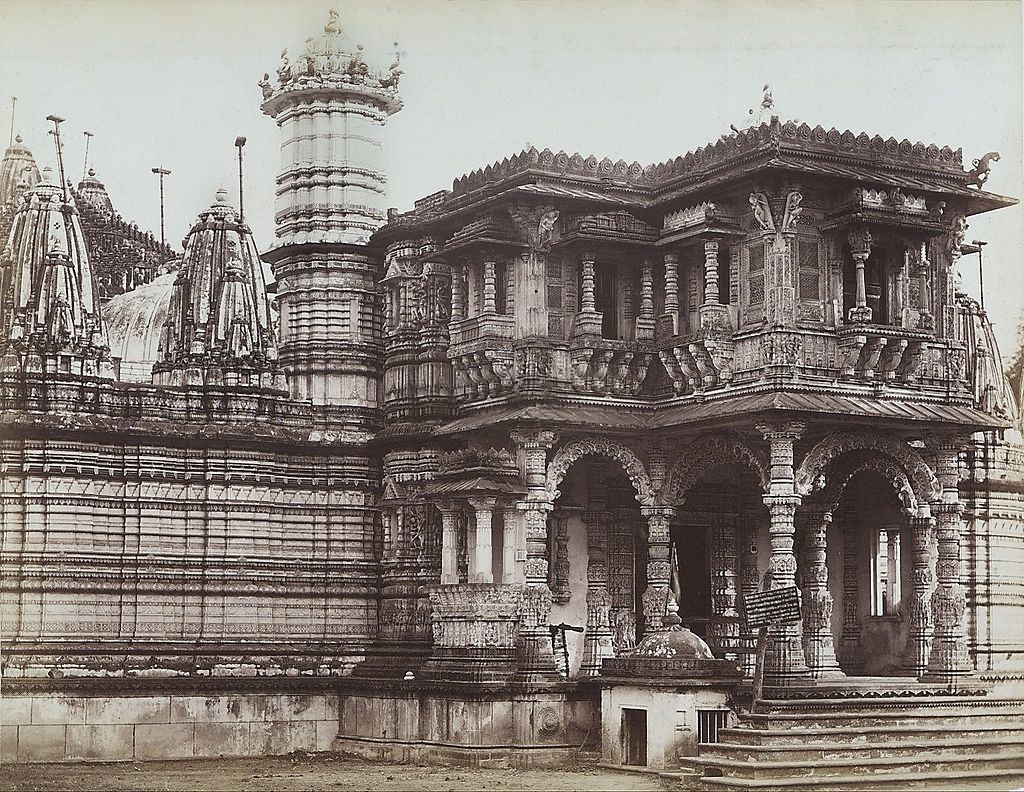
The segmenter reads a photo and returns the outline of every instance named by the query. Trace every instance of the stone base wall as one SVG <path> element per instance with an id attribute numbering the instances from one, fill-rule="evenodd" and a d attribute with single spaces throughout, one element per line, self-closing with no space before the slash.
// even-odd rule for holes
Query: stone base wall
<path id="1" fill-rule="evenodd" d="M 597 745 L 600 729 L 598 692 L 515 692 L 511 690 L 469 693 L 450 689 L 417 689 L 413 686 L 398 685 L 389 689 L 342 692 L 340 707 L 340 731 L 333 748 L 375 760 L 483 767 L 563 767 L 586 745 Z"/>
<path id="2" fill-rule="evenodd" d="M 302 692 L 235 692 L 106 694 L 78 692 L 57 692 L 20 695 L 9 691 L 0 700 L 0 764 L 75 761 L 124 761 L 281 755 L 296 751 L 329 751 L 338 731 L 338 697 L 331 689 Z"/>

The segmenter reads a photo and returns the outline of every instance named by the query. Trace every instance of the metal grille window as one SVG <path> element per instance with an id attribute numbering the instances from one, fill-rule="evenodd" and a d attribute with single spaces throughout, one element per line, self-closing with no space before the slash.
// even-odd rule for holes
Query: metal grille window
<path id="1" fill-rule="evenodd" d="M 765 251 L 764 244 L 757 244 L 749 247 L 748 284 L 748 305 L 758 305 L 763 303 L 765 298 L 764 277 Z"/>
<path id="2" fill-rule="evenodd" d="M 698 744 L 718 743 L 720 730 L 727 727 L 729 710 L 697 710 Z"/>
<path id="3" fill-rule="evenodd" d="M 820 276 L 819 253 L 819 243 L 814 241 L 799 241 L 798 246 L 798 295 L 800 300 L 820 300 Z"/>

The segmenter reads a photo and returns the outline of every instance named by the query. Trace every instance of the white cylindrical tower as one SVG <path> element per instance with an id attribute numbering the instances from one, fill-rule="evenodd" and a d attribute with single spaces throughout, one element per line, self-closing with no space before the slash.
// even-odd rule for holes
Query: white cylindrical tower
<path id="1" fill-rule="evenodd" d="M 272 265 L 276 277 L 280 317 L 281 363 L 287 372 L 292 396 L 319 404 L 378 409 L 381 366 L 380 311 L 376 291 L 378 265 L 365 246 L 373 232 L 386 222 L 386 177 L 383 164 L 383 131 L 388 117 L 402 108 L 396 92 L 400 73 L 397 58 L 387 72 L 373 72 L 363 59 L 362 47 L 346 47 L 336 12 L 332 11 L 322 37 L 307 39 L 303 52 L 293 64 L 284 51 L 275 86 L 264 74 L 262 111 L 274 119 L 281 130 L 281 169 L 277 178 L 276 242 L 263 258 Z"/>

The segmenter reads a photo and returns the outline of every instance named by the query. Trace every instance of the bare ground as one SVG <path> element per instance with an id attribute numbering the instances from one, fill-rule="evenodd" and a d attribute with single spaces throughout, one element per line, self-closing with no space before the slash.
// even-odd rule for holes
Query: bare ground
<path id="1" fill-rule="evenodd" d="M 203 792 L 256 792 L 266 790 L 332 792 L 422 790 L 426 792 L 458 792 L 474 790 L 551 790 L 555 792 L 583 792 L 591 790 L 634 792 L 665 789 L 656 775 L 612 771 L 581 764 L 562 770 L 470 769 L 376 763 L 343 755 L 302 753 L 283 757 L 108 763 L 73 763 L 6 766 L 0 776 L 0 789 L 21 792 L 116 790 Z"/>

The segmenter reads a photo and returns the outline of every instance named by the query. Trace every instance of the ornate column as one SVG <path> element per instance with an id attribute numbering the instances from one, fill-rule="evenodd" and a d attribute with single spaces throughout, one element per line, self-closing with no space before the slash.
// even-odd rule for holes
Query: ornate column
<path id="1" fill-rule="evenodd" d="M 911 585 L 907 618 L 908 622 L 908 631 L 904 653 L 903 667 L 909 675 L 920 677 L 927 671 L 932 639 L 932 618 L 930 602 L 933 580 L 929 553 L 934 522 L 929 504 L 922 502 L 910 520 L 910 533 L 912 558 Z"/>
<path id="2" fill-rule="evenodd" d="M 917 307 L 919 315 L 918 329 L 925 330 L 934 330 L 935 321 L 930 309 L 930 285 L 929 272 L 930 264 L 927 257 L 927 243 L 922 241 L 917 249 L 914 264 L 914 270 L 913 274 L 917 280 Z"/>
<path id="3" fill-rule="evenodd" d="M 653 340 L 655 332 L 655 323 L 653 293 L 653 276 L 651 263 L 648 259 L 644 259 L 641 271 L 641 284 L 640 309 L 636 321 L 636 330 L 635 334 L 636 340 Z"/>
<path id="4" fill-rule="evenodd" d="M 856 283 L 855 306 L 849 310 L 849 321 L 856 323 L 866 323 L 872 320 L 872 310 L 867 306 L 866 297 L 865 268 L 866 262 L 870 255 L 872 242 L 871 234 L 866 227 L 858 227 L 851 230 L 848 235 L 848 241 L 854 261 L 856 270 L 855 274 Z"/>
<path id="5" fill-rule="evenodd" d="M 855 508 L 849 504 L 842 506 L 842 533 L 843 545 L 842 549 L 843 569 L 843 621 L 841 635 L 841 646 L 842 664 L 848 673 L 862 670 L 864 665 L 859 607 L 860 575 L 858 546 L 860 531 L 859 519 Z"/>
<path id="6" fill-rule="evenodd" d="M 711 595 L 713 616 L 724 619 L 709 625 L 712 648 L 725 659 L 736 660 L 739 636 L 739 613 L 736 607 L 737 593 L 737 572 L 736 527 L 734 514 L 713 516 L 710 527 L 711 549 Z"/>
<path id="7" fill-rule="evenodd" d="M 675 510 L 670 507 L 642 507 L 641 511 L 648 524 L 647 538 L 648 542 L 647 584 L 643 595 L 644 631 L 645 636 L 662 629 L 669 593 L 671 566 L 669 558 L 670 532 L 670 523 Z"/>
<path id="8" fill-rule="evenodd" d="M 704 266 L 704 295 L 703 304 L 719 304 L 718 273 L 718 264 L 719 241 L 715 239 L 709 239 L 704 242 L 705 261 Z"/>
<path id="9" fill-rule="evenodd" d="M 562 679 L 556 670 L 548 628 L 548 620 L 552 603 L 548 580 L 547 537 L 547 515 L 553 508 L 546 489 L 547 452 L 557 440 L 557 433 L 545 430 L 513 431 L 510 436 L 516 445 L 519 467 L 527 488 L 527 496 L 518 504 L 525 526 L 526 558 L 525 563 L 525 582 L 517 653 L 518 675 L 526 681 L 550 680 L 555 681 Z"/>
<path id="10" fill-rule="evenodd" d="M 587 573 L 587 590 L 586 595 L 587 613 L 582 662 L 579 676 L 595 676 L 600 672 L 603 659 L 614 655 L 610 617 L 611 609 L 611 596 L 607 586 L 608 566 L 607 552 L 609 519 L 606 512 L 589 511 L 582 514 L 586 525 L 588 554 Z"/>
<path id="11" fill-rule="evenodd" d="M 959 500 L 959 455 L 963 443 L 957 438 L 941 438 L 934 443 L 936 469 L 935 473 L 942 487 L 941 500 L 932 504 L 938 548 L 938 557 L 936 563 L 936 587 L 931 599 L 934 633 L 926 678 L 952 683 L 959 677 L 972 672 L 962 621 L 966 603 L 965 592 L 960 583 L 961 569 L 961 554 L 960 541 L 962 505 Z"/>
<path id="12" fill-rule="evenodd" d="M 581 310 L 584 312 L 596 312 L 595 279 L 595 257 L 594 253 L 588 251 L 583 254 L 581 262 L 581 278 L 582 282 L 581 299 Z"/>
<path id="13" fill-rule="evenodd" d="M 836 657 L 832 632 L 833 597 L 830 592 L 827 562 L 827 530 L 832 521 L 832 514 L 826 510 L 797 511 L 797 520 L 801 525 L 804 534 L 803 571 L 803 643 L 806 661 L 812 677 L 843 676 Z"/>
<path id="14" fill-rule="evenodd" d="M 492 260 L 485 260 L 483 264 L 483 284 L 482 313 L 486 315 L 492 315 L 496 313 L 496 262 Z"/>
<path id="15" fill-rule="evenodd" d="M 758 551 L 756 518 L 744 517 L 737 538 L 740 563 L 740 581 L 741 595 L 746 596 L 758 592 L 760 587 L 760 576 L 757 563 Z M 742 667 L 745 677 L 754 677 L 756 659 L 756 637 L 743 621 L 741 625 L 740 640 L 746 652 L 742 657 Z"/>
<path id="16" fill-rule="evenodd" d="M 664 313 L 671 317 L 673 336 L 678 332 L 678 315 L 679 311 L 678 288 L 678 255 L 674 253 L 666 253 L 664 257 L 665 271 L 665 294 Z"/>
<path id="17" fill-rule="evenodd" d="M 466 281 L 465 266 L 453 265 L 451 272 L 451 289 L 452 299 L 450 315 L 450 322 L 453 324 L 465 320 L 466 296 Z"/>
<path id="18" fill-rule="evenodd" d="M 442 516 L 441 580 L 441 584 L 458 584 L 458 529 L 461 507 L 456 501 L 441 501 L 436 505 Z"/>
<path id="19" fill-rule="evenodd" d="M 518 522 L 518 512 L 514 505 L 506 505 L 503 510 L 503 548 L 502 583 L 508 584 L 523 583 L 521 564 L 525 559 L 525 543 L 521 541 L 521 533 Z"/>
<path id="20" fill-rule="evenodd" d="M 769 492 L 763 499 L 770 516 L 769 536 L 771 545 L 771 555 L 769 559 L 769 589 L 795 587 L 796 560 L 793 549 L 795 527 L 794 522 L 795 512 L 801 500 L 795 489 L 793 458 L 795 442 L 804 431 L 805 425 L 796 421 L 776 424 L 760 424 L 756 427 L 769 443 L 771 470 Z M 768 642 L 765 656 L 764 681 L 766 686 L 785 687 L 808 675 L 801 638 L 801 626 L 799 622 L 794 624 L 774 625 L 768 628 Z"/>
<path id="21" fill-rule="evenodd" d="M 497 498 L 489 497 L 487 498 L 473 498 L 468 501 L 475 512 L 474 551 L 471 561 L 469 580 L 474 583 L 494 583 L 493 568 L 492 517 Z"/>

